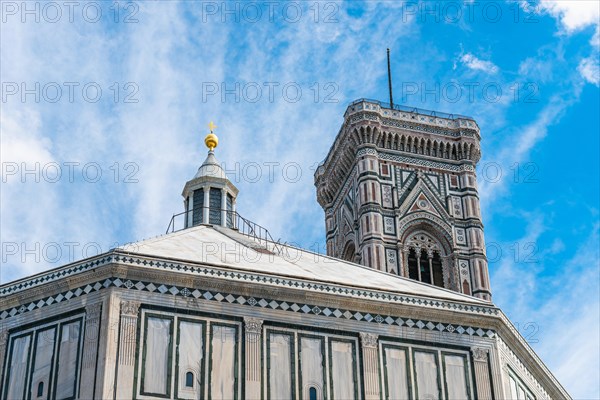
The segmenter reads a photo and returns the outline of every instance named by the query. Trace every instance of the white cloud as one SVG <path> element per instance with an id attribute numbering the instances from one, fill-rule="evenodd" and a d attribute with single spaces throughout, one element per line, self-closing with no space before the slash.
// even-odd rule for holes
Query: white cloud
<path id="1" fill-rule="evenodd" d="M 600 398 L 600 389 L 597 377 L 600 366 L 600 361 L 597 356 L 599 351 L 600 322 L 598 316 L 600 309 L 600 278 L 597 263 L 598 257 L 598 224 L 591 228 L 587 240 L 574 249 L 569 249 L 572 257 L 559 265 L 546 265 L 546 253 L 536 254 L 539 264 L 515 264 L 512 257 L 505 257 L 496 269 L 492 278 L 495 302 L 507 311 L 511 320 L 519 326 L 521 332 L 529 341 L 540 357 L 575 399 L 583 399 Z M 537 242 L 542 234 L 548 232 L 540 215 L 530 215 L 526 234 L 515 242 L 520 243 Z M 553 289 L 545 291 L 548 297 L 541 302 L 536 298 L 542 285 Z M 560 272 L 546 276 L 547 272 L 553 272 L 560 268 Z"/>
<path id="2" fill-rule="evenodd" d="M 581 60 L 577 68 L 582 77 L 588 82 L 600 87 L 600 64 L 598 58 L 599 57 L 591 56 Z"/>
<path id="3" fill-rule="evenodd" d="M 599 51 L 600 49 L 600 26 L 599 24 L 596 28 L 595 33 L 591 40 L 590 39 L 590 44 L 595 50 Z"/>
<path id="4" fill-rule="evenodd" d="M 381 13 L 381 6 L 372 7 L 359 19 L 349 17 L 341 6 L 335 16 L 339 23 L 316 24 L 311 13 L 297 23 L 277 22 L 222 24 L 219 16 L 201 24 L 200 8 L 179 2 L 155 3 L 139 3 L 138 23 L 113 26 L 111 18 L 103 24 L 23 24 L 13 19 L 3 29 L 2 54 L 3 79 L 9 81 L 101 82 L 106 97 L 114 93 L 108 88 L 114 82 L 134 82 L 139 86 L 138 103 L 133 104 L 41 103 L 26 103 L 39 114 L 39 139 L 45 138 L 56 161 L 100 162 L 105 169 L 116 163 L 133 162 L 140 168 L 135 177 L 139 183 L 107 186 L 107 182 L 47 188 L 49 193 L 38 196 L 46 207 L 13 209 L 26 197 L 20 190 L 2 190 L 2 237 L 6 240 L 32 240 L 43 243 L 54 240 L 62 243 L 73 240 L 99 242 L 106 251 L 108 242 L 136 240 L 163 233 L 172 214 L 183 211 L 181 190 L 207 155 L 202 142 L 208 120 L 215 120 L 220 141 L 217 158 L 231 167 L 237 161 L 242 168 L 250 163 L 278 162 L 277 179 L 273 183 L 264 177 L 256 184 L 245 180 L 234 183 L 241 189 L 237 208 L 242 214 L 268 228 L 276 238 L 303 240 L 307 231 L 311 242 L 323 237 L 323 213 L 316 201 L 311 167 L 322 158 L 338 130 L 346 103 L 360 90 L 360 96 L 373 92 L 385 71 L 385 50 L 379 45 L 386 41 L 393 49 L 394 41 L 410 32 L 411 23 L 397 24 L 393 13 Z M 207 101 L 202 98 L 202 82 L 228 83 L 277 82 L 279 91 L 274 102 L 265 101 L 267 90 L 257 104 L 230 96 L 223 103 L 220 93 Z M 13 262 L 15 272 L 0 278 L 3 282 L 49 268 L 47 264 Z M 286 102 L 281 96 L 281 85 L 296 81 L 304 91 L 299 103 Z M 303 179 L 294 183 L 283 181 L 281 167 L 287 162 L 300 163 Z M 323 103 L 329 81 L 337 85 L 336 103 Z M 24 105 L 18 101 L 3 110 L 3 116 Z M 361 76 L 361 84 L 347 83 L 341 78 Z M 32 159 L 42 159 L 28 145 L 23 147 Z M 319 89 L 317 103 L 313 100 L 316 81 Z M 369 62 L 357 62 L 357 48 L 360 54 Z M 369 35 L 357 34 L 363 29 L 369 29 Z M 297 233 L 300 220 L 303 234 Z M 43 226 L 44 233 L 35 234 Z M 5 141 L 3 120 L 3 151 Z"/>
<path id="5" fill-rule="evenodd" d="M 598 59 L 600 56 L 600 3 L 596 0 L 542 0 L 539 4 L 538 12 L 547 13 L 559 21 L 562 29 L 565 34 L 570 35 L 574 33 L 590 26 L 595 26 L 595 32 L 590 40 L 591 50 L 591 54 L 587 57 L 581 59 L 577 69 L 584 81 L 591 83 L 598 86 L 600 81 Z M 524 6 L 522 2 L 522 7 L 529 11 L 530 6 Z"/>
<path id="6" fill-rule="evenodd" d="M 591 25 L 598 25 L 600 20 L 600 8 L 598 2 L 594 0 L 542 0 L 539 4 L 540 11 L 548 13 L 560 21 L 561 24 L 568 34 L 575 31 Z"/>
<path id="7" fill-rule="evenodd" d="M 483 71 L 491 74 L 495 74 L 500 70 L 493 62 L 480 59 L 472 54 L 467 52 L 460 57 L 460 61 L 467 67 L 472 70 Z"/>

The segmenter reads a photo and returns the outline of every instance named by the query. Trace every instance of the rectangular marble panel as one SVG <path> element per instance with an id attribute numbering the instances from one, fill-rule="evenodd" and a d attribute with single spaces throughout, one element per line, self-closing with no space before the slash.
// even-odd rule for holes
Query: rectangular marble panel
<path id="1" fill-rule="evenodd" d="M 146 331 L 145 352 L 143 384 L 142 391 L 148 393 L 166 395 L 169 389 L 168 384 L 168 378 L 171 341 L 171 328 L 172 320 L 158 317 L 148 317 Z"/>
<path id="2" fill-rule="evenodd" d="M 230 400 L 236 398 L 236 360 L 237 356 L 236 352 L 237 332 L 236 327 L 212 324 L 211 329 L 211 366 L 209 387 L 211 399 L 226 399 Z"/>
<path id="3" fill-rule="evenodd" d="M 470 399 L 466 378 L 465 363 L 465 357 L 457 355 L 444 355 L 444 359 L 445 379 L 447 391 L 447 400 L 461 400 Z"/>
<path id="4" fill-rule="evenodd" d="M 12 341 L 10 359 L 10 373 L 6 390 L 7 395 L 6 399 L 19 399 L 23 397 L 25 390 L 26 377 L 30 351 L 31 335 L 27 335 L 15 339 Z"/>
<path id="5" fill-rule="evenodd" d="M 392 208 L 393 206 L 392 193 L 392 187 L 389 185 L 381 185 L 382 195 L 382 200 L 383 206 L 387 208 Z"/>
<path id="6" fill-rule="evenodd" d="M 454 217 L 462 219 L 463 217 L 463 213 L 462 202 L 460 197 L 453 196 L 451 197 L 452 201 L 452 214 Z"/>
<path id="7" fill-rule="evenodd" d="M 44 400 L 49 398 L 50 377 L 55 346 L 56 326 L 51 328 L 36 332 L 35 354 L 34 352 L 32 375 L 30 386 L 30 391 L 32 398 L 37 399 Z"/>
<path id="8" fill-rule="evenodd" d="M 76 383 L 80 344 L 80 337 L 81 325 L 80 321 L 74 322 L 62 325 L 60 329 L 60 340 L 58 346 L 58 358 L 56 384 L 55 394 L 57 399 L 66 399 L 74 397 L 76 393 Z"/>
<path id="9" fill-rule="evenodd" d="M 417 398 L 424 399 L 436 400 L 440 398 L 440 390 L 438 378 L 438 369 L 437 360 L 435 354 L 426 352 L 414 351 L 414 364 L 416 378 L 416 382 L 418 394 Z"/>
<path id="10" fill-rule="evenodd" d="M 269 358 L 269 399 L 293 399 L 293 378 L 292 380 L 293 371 L 292 354 L 294 335 L 271 333 L 269 335 L 269 346 L 268 350 Z"/>
<path id="11" fill-rule="evenodd" d="M 343 399 L 355 399 L 357 386 L 355 371 L 354 353 L 352 342 L 336 341 L 332 340 L 330 343 L 330 351 L 331 363 L 330 372 L 332 391 L 332 399 L 336 400 Z"/>
<path id="12" fill-rule="evenodd" d="M 410 399 L 408 382 L 407 357 L 406 350 L 391 347 L 384 348 L 385 373 L 384 373 L 386 393 L 386 399 L 392 399 L 396 400 L 405 399 Z"/>
<path id="13" fill-rule="evenodd" d="M 317 400 L 325 398 L 325 388 L 323 379 L 324 373 L 324 361 L 325 357 L 324 350 L 324 340 L 321 338 L 301 337 L 300 342 L 300 363 L 301 367 L 302 399 L 310 399 L 310 387 L 316 388 L 317 394 Z"/>
<path id="14" fill-rule="evenodd" d="M 179 340 L 177 348 L 178 356 L 178 368 L 177 375 L 178 389 L 177 393 L 179 399 L 199 399 L 202 391 L 202 377 L 204 357 L 204 329 L 203 324 L 197 322 L 183 321 L 179 321 Z M 190 373 L 192 386 L 188 386 L 189 383 L 187 378 Z"/>

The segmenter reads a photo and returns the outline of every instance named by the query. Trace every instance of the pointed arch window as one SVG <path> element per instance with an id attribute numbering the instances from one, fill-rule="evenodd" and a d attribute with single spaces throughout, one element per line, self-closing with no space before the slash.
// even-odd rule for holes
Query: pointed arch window
<path id="1" fill-rule="evenodd" d="M 408 268 L 408 277 L 415 280 L 441 287 L 445 287 L 443 275 L 443 266 L 441 254 L 441 247 L 438 242 L 433 239 L 428 235 L 424 233 L 418 233 L 410 236 L 407 242 L 409 249 L 406 260 Z"/>

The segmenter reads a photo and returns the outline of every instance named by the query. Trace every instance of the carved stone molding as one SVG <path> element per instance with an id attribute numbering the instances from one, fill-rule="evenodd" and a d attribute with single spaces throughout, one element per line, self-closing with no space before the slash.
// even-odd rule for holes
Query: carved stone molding
<path id="1" fill-rule="evenodd" d="M 8 337 L 8 329 L 5 328 L 0 330 L 0 349 L 6 346 Z"/>
<path id="2" fill-rule="evenodd" d="M 471 348 L 471 351 L 474 361 L 481 362 L 487 362 L 488 358 L 488 349 L 486 349 L 478 347 L 473 347 L 475 348 Z"/>
<path id="3" fill-rule="evenodd" d="M 362 346 L 365 348 L 377 348 L 378 342 L 378 335 L 370 333 L 366 333 L 362 332 L 360 334 Z"/>
<path id="4" fill-rule="evenodd" d="M 263 320 L 261 319 L 249 317 L 244 317 L 244 320 L 246 333 L 250 333 L 261 334 L 262 330 Z"/>
<path id="5" fill-rule="evenodd" d="M 140 302 L 130 301 L 123 301 L 121 304 L 121 315 L 126 316 L 132 316 L 137 317 L 140 305 Z"/>
<path id="6" fill-rule="evenodd" d="M 101 301 L 97 303 L 91 304 L 86 306 L 85 308 L 86 312 L 86 320 L 91 320 L 98 319 L 100 316 L 102 305 Z"/>

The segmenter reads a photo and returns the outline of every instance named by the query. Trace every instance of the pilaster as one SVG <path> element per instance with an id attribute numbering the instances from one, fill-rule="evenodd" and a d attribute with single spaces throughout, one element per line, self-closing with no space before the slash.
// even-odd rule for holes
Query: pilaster
<path id="1" fill-rule="evenodd" d="M 401 252 L 401 262 L 400 275 L 404 277 L 409 277 L 408 261 L 408 257 L 410 249 L 408 246 L 404 245 L 400 245 L 399 248 Z"/>
<path id="2" fill-rule="evenodd" d="M 100 322 L 102 306 L 101 301 L 93 304 L 86 306 L 85 326 L 81 374 L 80 398 L 85 399 L 93 399 L 94 395 L 94 383 L 96 375 L 96 366 L 98 346 Z"/>
<path id="3" fill-rule="evenodd" d="M 245 369 L 245 399 L 261 399 L 261 344 L 263 320 L 255 318 L 244 317 L 245 331 L 245 358 L 246 362 Z"/>
<path id="4" fill-rule="evenodd" d="M 380 399 L 380 387 L 378 361 L 378 335 L 374 334 L 361 332 L 360 334 L 364 369 L 365 392 L 367 400 L 376 400 Z"/>
<path id="5" fill-rule="evenodd" d="M 476 391 L 478 400 L 492 400 L 492 387 L 490 379 L 490 373 L 488 359 L 488 349 L 477 347 L 472 347 L 471 351 L 473 359 Z"/>
<path id="6" fill-rule="evenodd" d="M 140 303 L 133 301 L 123 301 L 121 304 L 119 336 L 118 373 L 116 380 L 116 399 L 129 399 L 132 397 L 133 389 L 134 369 L 137 339 L 137 334 L 138 314 Z"/>
<path id="7" fill-rule="evenodd" d="M 0 330 L 0 379 L 3 377 L 3 372 L 6 350 L 8 339 L 8 329 L 4 328 Z M 2 383 L 0 380 L 0 385 Z"/>
<path id="8" fill-rule="evenodd" d="M 100 337 L 101 339 L 98 352 L 98 365 L 97 369 L 98 373 L 96 380 L 98 386 L 96 390 L 96 399 L 112 399 L 114 395 L 115 374 L 116 368 L 119 319 L 121 300 L 113 293 L 105 298 L 102 309 L 102 317 L 100 329 Z"/>

